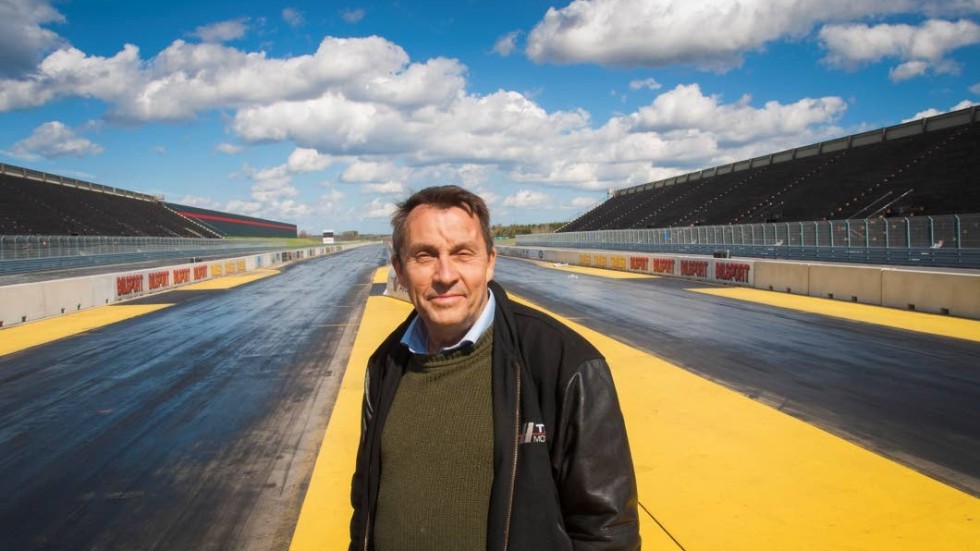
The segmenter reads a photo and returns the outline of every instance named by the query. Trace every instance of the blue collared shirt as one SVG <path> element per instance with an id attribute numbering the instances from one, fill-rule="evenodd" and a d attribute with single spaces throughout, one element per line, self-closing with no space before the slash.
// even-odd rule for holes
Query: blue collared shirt
<path id="1" fill-rule="evenodd" d="M 488 290 L 488 300 L 480 316 L 460 341 L 453 345 L 441 348 L 438 353 L 442 353 L 460 348 L 465 345 L 475 343 L 492 324 L 495 310 L 495 301 L 492 291 Z M 418 315 L 410 324 L 400 342 L 407 347 L 414 354 L 428 354 L 428 334 L 424 324 Z"/>

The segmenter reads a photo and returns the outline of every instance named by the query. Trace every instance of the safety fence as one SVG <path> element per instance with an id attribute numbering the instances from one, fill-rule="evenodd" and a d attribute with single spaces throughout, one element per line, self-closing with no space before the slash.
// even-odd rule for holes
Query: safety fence
<path id="1" fill-rule="evenodd" d="M 632 229 L 521 235 L 517 236 L 516 244 L 524 246 L 603 249 L 700 254 L 717 254 L 780 259 L 833 261 L 885 264 L 980 268 L 980 214 L 757 224 L 714 226 L 699 226 L 653 229 Z"/>
<path id="2" fill-rule="evenodd" d="M 0 274 L 24 273 L 37 271 L 113 264 L 188 256 L 214 256 L 240 253 L 245 254 L 262 251 L 290 248 L 286 240 L 241 240 L 147 237 L 52 236 L 10 236 L 0 235 Z"/>

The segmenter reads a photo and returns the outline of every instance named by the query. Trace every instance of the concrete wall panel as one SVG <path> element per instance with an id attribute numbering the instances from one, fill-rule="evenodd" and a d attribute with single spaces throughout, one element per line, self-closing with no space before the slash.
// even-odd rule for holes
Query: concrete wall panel
<path id="1" fill-rule="evenodd" d="M 885 268 L 882 272 L 882 305 L 902 309 L 912 309 L 919 311 L 976 319 L 980 319 L 980 275 L 928 272 L 912 272 Z"/>
<path id="2" fill-rule="evenodd" d="M 765 290 L 770 290 L 803 295 L 809 295 L 809 268 L 806 264 L 791 262 L 769 261 L 755 261 L 755 272 L 754 287 Z"/>
<path id="3" fill-rule="evenodd" d="M 809 265 L 809 296 L 870 304 L 880 305 L 882 297 L 882 269 L 877 267 L 868 267 L 841 265 L 815 265 Z"/>

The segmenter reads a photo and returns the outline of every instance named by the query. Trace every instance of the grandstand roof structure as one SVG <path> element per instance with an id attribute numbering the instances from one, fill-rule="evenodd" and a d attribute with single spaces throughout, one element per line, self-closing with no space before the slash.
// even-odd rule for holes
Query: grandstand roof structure
<path id="1" fill-rule="evenodd" d="M 557 231 L 561 232 L 783 222 L 858 219 L 898 216 L 936 215 L 980 212 L 980 116 L 977 106 L 962 110 L 732 163 L 620 190 L 610 198 Z"/>

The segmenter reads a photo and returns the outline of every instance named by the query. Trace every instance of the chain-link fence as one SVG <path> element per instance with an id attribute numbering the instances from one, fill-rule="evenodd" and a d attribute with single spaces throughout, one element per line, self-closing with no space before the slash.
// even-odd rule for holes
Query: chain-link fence
<path id="1" fill-rule="evenodd" d="M 868 219 L 671 228 L 653 229 L 633 229 L 522 235 L 517 236 L 517 244 L 527 246 L 610 249 L 701 254 L 710 254 L 720 249 L 743 256 L 773 258 L 806 259 L 894 264 L 922 264 L 957 267 L 980 268 L 980 214 L 877 219 Z"/>

